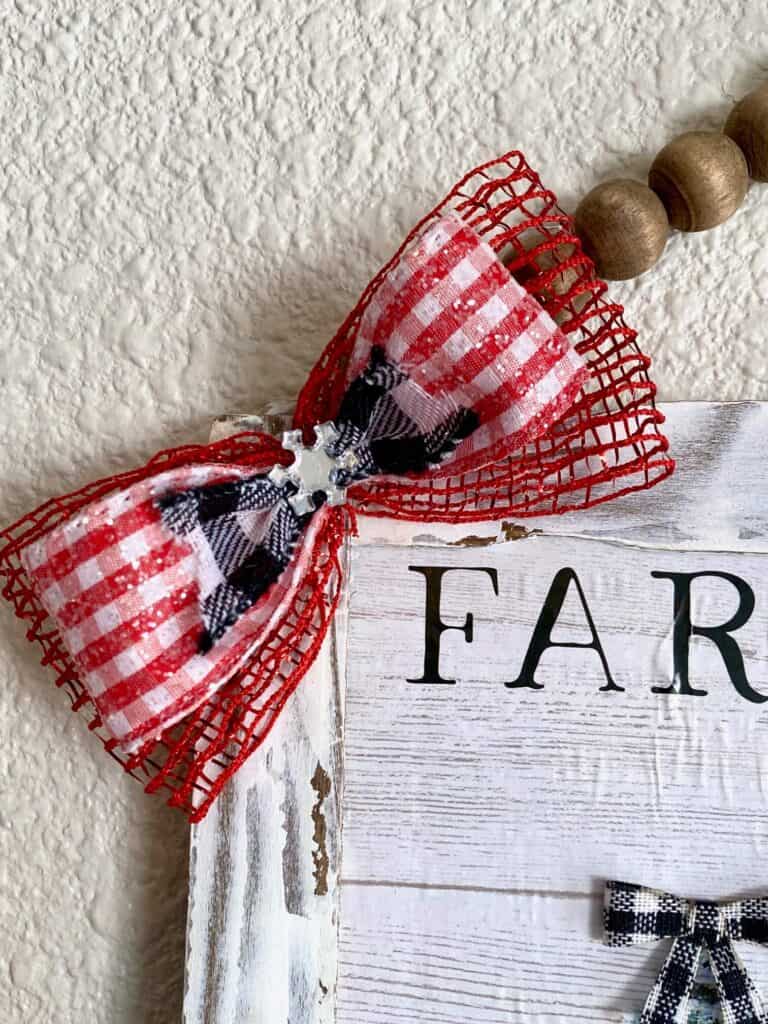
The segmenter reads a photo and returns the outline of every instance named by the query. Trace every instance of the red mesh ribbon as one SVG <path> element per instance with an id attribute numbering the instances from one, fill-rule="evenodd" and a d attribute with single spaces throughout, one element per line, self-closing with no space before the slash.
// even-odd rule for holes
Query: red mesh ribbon
<path id="1" fill-rule="evenodd" d="M 664 418 L 654 405 L 655 386 L 647 374 L 651 362 L 636 343 L 636 332 L 623 322 L 623 307 L 606 299 L 606 284 L 595 276 L 594 266 L 582 250 L 570 218 L 558 207 L 555 195 L 544 187 L 521 153 L 514 152 L 469 172 L 434 209 L 416 225 L 388 264 L 375 276 L 315 366 L 297 404 L 295 424 L 304 428 L 329 417 L 344 390 L 346 367 L 364 311 L 383 278 L 422 229 L 449 210 L 455 210 L 501 255 L 510 270 L 558 323 L 589 367 L 591 380 L 567 416 L 530 445 L 479 473 L 435 481 L 415 481 L 405 489 L 397 484 L 378 486 L 375 495 L 350 492 L 365 514 L 421 520 L 426 508 L 433 520 L 459 522 L 556 513 L 585 508 L 632 491 L 649 487 L 670 474 L 675 464 L 667 455 L 668 443 L 659 428 Z"/>
<path id="2" fill-rule="evenodd" d="M 590 380 L 567 415 L 537 439 L 505 459 L 479 471 L 350 488 L 349 496 L 357 509 L 367 514 L 453 523 L 557 513 L 594 504 L 654 484 L 673 471 L 647 371 L 650 362 L 637 347 L 635 333 L 623 323 L 621 306 L 605 301 L 605 284 L 596 279 L 566 216 L 518 152 L 469 173 L 411 233 L 388 265 L 377 274 L 314 368 L 298 402 L 294 425 L 306 429 L 334 417 L 347 382 L 349 365 L 363 316 L 380 283 L 421 231 L 450 210 L 456 210 L 505 261 L 513 274 L 557 321 L 589 368 Z M 19 559 L 23 549 L 101 497 L 167 470 L 199 463 L 233 464 L 260 472 L 286 458 L 277 441 L 261 435 L 245 435 L 211 445 L 187 447 L 159 454 L 141 469 L 102 480 L 65 497 L 55 498 L 1 533 L 0 574 L 4 579 L 3 593 L 28 626 L 27 636 L 42 647 L 42 663 L 53 668 L 57 685 L 69 694 L 74 710 L 84 711 L 108 751 L 152 791 L 167 790 L 169 804 L 182 808 L 193 822 L 202 818 L 226 780 L 265 739 L 280 712 L 316 656 L 338 601 L 341 577 L 339 550 L 354 514 L 347 509 L 327 509 L 315 533 L 309 566 L 282 620 L 267 631 L 249 662 L 186 718 L 128 757 L 108 735 L 55 627 L 37 599 Z"/>

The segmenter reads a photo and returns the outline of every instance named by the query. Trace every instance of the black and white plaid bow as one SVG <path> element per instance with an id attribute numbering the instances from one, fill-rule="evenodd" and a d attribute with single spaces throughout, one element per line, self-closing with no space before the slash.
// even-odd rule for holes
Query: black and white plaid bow
<path id="1" fill-rule="evenodd" d="M 639 1024 L 681 1024 L 702 956 L 706 950 L 719 995 L 723 1020 L 727 1024 L 768 1024 L 768 1017 L 760 997 L 733 945 L 735 941 L 749 941 L 768 945 L 768 897 L 757 897 L 726 903 L 687 900 L 674 895 L 623 882 L 611 881 L 606 883 L 604 919 L 606 944 L 620 947 L 673 937 L 672 947 L 642 1012 Z"/>

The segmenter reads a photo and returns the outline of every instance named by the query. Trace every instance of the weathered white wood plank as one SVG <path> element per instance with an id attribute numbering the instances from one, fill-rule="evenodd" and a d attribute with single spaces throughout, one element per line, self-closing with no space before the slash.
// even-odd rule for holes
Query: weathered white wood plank
<path id="1" fill-rule="evenodd" d="M 392 523 L 386 520 L 359 517 L 360 543 L 417 544 L 453 543 L 478 545 L 498 539 L 505 540 L 524 531 L 539 531 L 547 535 L 583 535 L 643 544 L 709 550 L 768 551 L 768 505 L 754 500 L 755 487 L 765 477 L 764 454 L 768 441 L 768 403 L 749 402 L 727 403 L 682 402 L 659 405 L 668 420 L 663 428 L 679 465 L 672 477 L 650 491 L 631 494 L 583 512 L 571 512 L 563 516 L 527 518 L 505 523 L 454 527 L 431 524 Z"/>
<path id="2" fill-rule="evenodd" d="M 341 844 L 342 740 L 345 615 L 341 609 L 315 663 L 261 749 L 249 759 L 225 789 L 203 822 L 192 827 L 184 1024 L 332 1024 L 335 1020 L 338 909 Z M 249 419 L 248 426 L 279 431 L 280 418 L 270 421 Z M 241 420 L 218 427 L 215 437 L 244 428 Z"/>
<path id="3" fill-rule="evenodd" d="M 275 727 L 268 746 L 257 756 L 250 758 L 204 820 L 192 829 L 186 990 L 184 1017 L 186 1024 L 273 1024 L 280 1021 L 332 1024 L 334 1017 L 338 883 L 340 860 L 339 802 L 341 782 L 341 706 L 333 650 L 339 638 L 332 634 L 305 683 Z"/>
<path id="4" fill-rule="evenodd" d="M 583 539 L 535 537 L 482 550 L 407 548 L 356 548 L 352 559 L 347 689 L 345 840 L 344 878 L 360 880 L 587 893 L 594 877 L 622 876 L 714 898 L 740 887 L 767 885 L 768 704 L 753 704 L 738 694 L 713 643 L 698 637 L 692 646 L 690 683 L 708 696 L 652 693 L 652 687 L 671 686 L 673 605 L 671 581 L 651 578 L 650 571 L 728 571 L 752 583 L 757 596 L 756 610 L 738 635 L 751 685 L 768 700 L 768 556 L 656 550 Z M 555 574 L 566 565 L 578 573 L 615 682 L 625 692 L 603 692 L 607 679 L 596 651 L 553 648 L 543 654 L 535 679 L 544 689 L 506 688 L 518 675 L 542 605 Z M 462 624 L 468 611 L 475 615 L 473 644 L 455 629 L 443 634 L 441 672 L 456 685 L 426 685 L 407 682 L 423 673 L 425 583 L 411 565 L 456 566 L 443 580 L 443 620 Z M 724 623 L 734 614 L 739 598 L 731 582 L 704 578 L 695 584 L 692 619 L 700 623 Z M 552 636 L 554 640 L 590 641 L 584 613 L 573 586 Z M 498 571 L 498 597 L 485 574 L 467 570 L 485 565 Z"/>
<path id="5" fill-rule="evenodd" d="M 669 941 L 617 950 L 600 943 L 600 906 L 597 899 L 471 891 L 343 885 L 338 1024 L 637 1024 L 638 1016 L 669 947 Z M 740 943 L 739 950 L 757 986 L 768 992 L 768 949 Z"/>
<path id="6" fill-rule="evenodd" d="M 328 718 L 330 704 L 306 708 L 309 679 L 266 748 L 253 758 L 208 819 L 195 830 L 188 975 L 187 1024 L 251 1021 L 299 1024 L 459 1024 L 628 1022 L 635 1019 L 666 949 L 605 950 L 599 943 L 599 891 L 606 876 L 618 876 L 714 899 L 766 888 L 766 713 L 736 694 L 711 643 L 697 638 L 692 645 L 691 677 L 708 697 L 652 694 L 651 687 L 671 682 L 672 590 L 670 581 L 649 579 L 649 571 L 732 571 L 751 581 L 758 607 L 738 636 L 755 690 L 768 694 L 768 586 L 766 484 L 760 456 L 768 441 L 768 407 L 754 404 L 665 407 L 678 475 L 661 487 L 581 514 L 509 524 L 443 528 L 363 520 L 353 556 L 348 670 L 335 673 L 336 699 L 347 683 L 343 881 L 339 882 L 340 732 L 334 733 L 336 760 L 326 822 L 337 840 L 329 867 L 343 893 L 338 1015 L 330 998 L 316 1003 L 291 994 L 309 991 L 336 927 L 335 904 L 311 892 L 310 925 L 287 906 L 285 856 L 297 807 L 301 870 L 311 861 L 315 832 L 308 825 L 315 802 L 300 723 Z M 504 688 L 516 675 L 552 575 L 567 564 L 578 572 L 617 683 L 625 692 L 599 692 L 605 682 L 594 651 L 549 649 L 536 674 L 543 691 Z M 458 678 L 457 686 L 421 687 L 404 681 L 420 674 L 423 652 L 424 578 L 407 570 L 410 565 L 494 566 L 500 575 L 497 597 L 486 575 L 458 572 L 445 576 L 442 619 L 459 625 L 468 610 L 475 614 L 475 642 L 448 631 L 442 641 L 442 674 Z M 693 621 L 722 623 L 738 602 L 722 581 L 706 581 L 694 593 Z M 583 612 L 571 592 L 552 638 L 587 640 Z M 741 949 L 759 984 L 768 988 L 768 961 L 762 950 Z M 327 649 L 311 676 L 328 671 Z M 302 780 L 289 799 L 286 776 Z M 524 538 L 507 545 L 492 545 L 499 536 Z"/>

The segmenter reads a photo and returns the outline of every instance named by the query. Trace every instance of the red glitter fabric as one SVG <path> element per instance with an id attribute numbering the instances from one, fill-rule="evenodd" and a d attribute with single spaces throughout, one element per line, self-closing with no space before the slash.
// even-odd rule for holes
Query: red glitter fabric
<path id="1" fill-rule="evenodd" d="M 348 494 L 357 512 L 413 520 L 464 522 L 557 513 L 594 504 L 654 484 L 672 471 L 646 358 L 636 345 L 635 333 L 623 323 L 621 306 L 606 302 L 605 289 L 572 232 L 571 223 L 518 152 L 469 173 L 434 210 L 416 226 L 387 266 L 375 277 L 315 367 L 299 399 L 294 424 L 309 433 L 314 424 L 333 419 L 346 385 L 365 314 L 389 271 L 424 228 L 454 210 L 477 231 L 560 326 L 590 370 L 589 380 L 566 415 L 538 438 L 502 460 L 472 473 L 354 486 Z M 52 667 L 57 685 L 69 694 L 74 709 L 84 712 L 108 751 L 152 791 L 165 791 L 169 803 L 184 810 L 193 822 L 202 818 L 228 778 L 264 739 L 317 654 L 338 601 L 341 581 L 339 552 L 344 536 L 354 529 L 354 513 L 347 508 L 325 510 L 304 575 L 284 618 L 271 629 L 246 665 L 190 715 L 130 755 L 123 754 L 106 730 L 57 630 L 35 596 L 20 559 L 22 550 L 98 499 L 161 472 L 202 463 L 236 464 L 260 472 L 285 461 L 285 453 L 274 439 L 261 435 L 243 435 L 213 445 L 187 447 L 159 454 L 141 469 L 100 481 L 67 496 L 53 499 L 0 534 L 0 574 L 4 579 L 3 593 L 28 626 L 27 637 L 41 645 L 43 663 Z"/>
<path id="2" fill-rule="evenodd" d="M 608 301 L 606 284 L 596 277 L 592 262 L 582 250 L 570 218 L 558 207 L 555 195 L 543 186 L 520 152 L 513 152 L 469 172 L 429 214 L 413 228 L 392 260 L 378 272 L 316 364 L 299 398 L 294 424 L 305 429 L 332 416 L 344 389 L 348 365 L 363 315 L 386 274 L 425 226 L 455 209 L 491 247 L 557 323 L 588 365 L 591 378 L 568 414 L 531 444 L 479 472 L 438 480 L 383 484 L 373 493 L 351 487 L 350 496 L 363 513 L 402 519 L 462 522 L 557 513 L 584 508 L 657 483 L 672 472 L 674 465 L 660 427 L 663 417 L 654 404 L 656 389 L 647 372 L 651 362 L 636 343 L 636 332 L 625 324 L 621 305 Z"/>

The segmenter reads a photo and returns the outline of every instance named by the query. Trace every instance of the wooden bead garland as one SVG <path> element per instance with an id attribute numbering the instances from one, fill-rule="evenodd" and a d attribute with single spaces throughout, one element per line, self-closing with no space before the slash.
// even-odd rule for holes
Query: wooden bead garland
<path id="1" fill-rule="evenodd" d="M 628 179 L 616 179 L 599 184 L 582 200 L 575 214 L 575 229 L 586 252 L 595 263 L 599 275 L 609 280 L 623 280 L 638 276 L 652 267 L 661 256 L 669 233 L 669 224 L 664 205 L 656 194 L 644 184 Z"/>
<path id="2" fill-rule="evenodd" d="M 598 185 L 581 202 L 574 216 L 574 227 L 584 251 L 591 259 L 599 276 L 611 280 L 621 280 L 639 276 L 655 264 L 662 254 L 670 226 L 684 232 L 696 232 L 717 226 L 734 214 L 743 201 L 748 189 L 750 177 L 768 183 L 768 86 L 766 82 L 739 101 L 730 113 L 722 133 L 709 131 L 689 131 L 675 138 L 660 151 L 650 169 L 647 186 L 628 179 L 615 179 Z"/>
<path id="3" fill-rule="evenodd" d="M 726 135 L 715 132 L 694 131 L 684 133 L 665 146 L 656 157 L 649 172 L 649 185 L 660 197 L 667 211 L 670 224 L 681 231 L 699 231 L 714 227 L 725 221 L 738 209 L 746 194 L 750 182 L 746 159 L 736 143 Z"/>
<path id="4" fill-rule="evenodd" d="M 744 154 L 748 164 L 750 176 L 757 181 L 768 182 L 768 83 L 764 83 L 737 103 L 726 121 L 724 131 L 740 148 Z"/>

